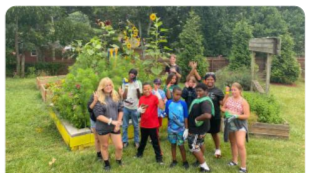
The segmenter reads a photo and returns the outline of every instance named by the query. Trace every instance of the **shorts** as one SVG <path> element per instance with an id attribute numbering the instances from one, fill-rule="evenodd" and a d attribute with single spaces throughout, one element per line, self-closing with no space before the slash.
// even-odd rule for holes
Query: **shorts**
<path id="1" fill-rule="evenodd" d="M 97 123 L 90 118 L 90 125 L 91 123 L 90 127 L 92 128 L 95 128 L 96 124 Z"/>
<path id="2" fill-rule="evenodd" d="M 204 143 L 205 134 L 189 134 L 187 139 L 188 141 L 188 145 L 191 152 L 199 152 L 200 150 L 200 145 L 201 147 Z M 201 136 L 203 137 L 200 137 Z"/>
<path id="3" fill-rule="evenodd" d="M 181 131 L 183 132 L 176 132 L 178 133 L 172 132 L 168 132 L 168 139 L 171 144 L 178 144 L 176 145 L 180 146 L 184 144 L 183 133 L 185 132 Z"/>
<path id="4" fill-rule="evenodd" d="M 103 136 L 101 135 L 114 134 L 121 134 L 120 130 L 116 132 L 114 132 L 113 130 L 111 131 L 97 132 L 97 134 Z"/>
<path id="5" fill-rule="evenodd" d="M 215 134 L 220 132 L 221 124 L 221 119 L 210 119 L 210 129 L 207 133 Z"/>

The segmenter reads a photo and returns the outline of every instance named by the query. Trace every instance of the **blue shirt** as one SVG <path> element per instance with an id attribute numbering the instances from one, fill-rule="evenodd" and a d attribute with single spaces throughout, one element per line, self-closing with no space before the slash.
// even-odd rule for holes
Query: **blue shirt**
<path id="1" fill-rule="evenodd" d="M 160 95 L 162 100 L 166 100 L 166 96 L 164 91 L 160 89 L 157 90 L 157 91 Z M 165 112 L 159 108 L 158 109 L 158 117 L 163 117 L 161 118 L 165 117 Z M 152 93 L 154 96 L 156 92 L 153 88 Z"/>
<path id="2" fill-rule="evenodd" d="M 185 102 L 185 101 L 180 100 L 176 102 L 175 102 L 172 100 L 168 100 L 166 104 L 166 106 L 165 111 L 168 116 L 168 132 L 172 132 L 176 133 L 183 132 L 185 129 L 185 124 L 184 126 L 185 118 L 188 118 L 188 110 L 187 105 Z"/>

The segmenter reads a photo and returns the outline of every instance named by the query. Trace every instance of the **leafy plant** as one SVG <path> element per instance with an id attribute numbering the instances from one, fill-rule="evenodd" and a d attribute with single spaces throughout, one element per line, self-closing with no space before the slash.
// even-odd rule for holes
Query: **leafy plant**
<path id="1" fill-rule="evenodd" d="M 225 86 L 229 86 L 233 83 L 236 82 L 240 83 L 245 91 L 246 91 L 250 90 L 251 82 L 251 76 L 250 69 L 244 66 L 239 69 L 233 70 L 228 67 L 228 66 L 221 69 L 216 72 L 216 86 L 218 86 L 220 88 L 225 88 Z"/>
<path id="2" fill-rule="evenodd" d="M 281 112 L 280 107 L 276 99 L 273 95 L 269 95 L 269 96 L 262 94 L 250 92 L 245 92 L 244 91 L 243 96 L 248 102 L 250 106 L 250 110 L 255 112 L 258 116 L 258 121 L 261 122 L 266 123 L 279 124 L 284 123 L 284 120 L 281 118 L 280 113 Z"/>

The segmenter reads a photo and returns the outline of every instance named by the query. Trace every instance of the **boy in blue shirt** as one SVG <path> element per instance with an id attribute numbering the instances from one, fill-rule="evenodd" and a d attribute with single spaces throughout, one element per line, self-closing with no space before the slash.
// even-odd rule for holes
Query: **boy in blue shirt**
<path id="1" fill-rule="evenodd" d="M 173 167 L 177 165 L 176 154 L 176 145 L 178 145 L 182 156 L 183 163 L 184 169 L 188 169 L 189 165 L 186 159 L 186 154 L 184 146 L 184 141 L 187 137 L 188 133 L 188 111 L 187 104 L 183 101 L 181 99 L 182 92 L 181 88 L 177 87 L 176 86 L 173 90 L 173 98 L 167 101 L 165 111 L 168 116 L 168 139 L 171 144 L 172 160 L 172 164 L 171 162 L 170 167 Z"/>

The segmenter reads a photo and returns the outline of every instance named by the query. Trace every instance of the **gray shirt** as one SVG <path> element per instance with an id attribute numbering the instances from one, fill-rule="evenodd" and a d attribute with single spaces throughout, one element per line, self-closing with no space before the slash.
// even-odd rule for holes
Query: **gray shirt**
<path id="1" fill-rule="evenodd" d="M 101 115 L 102 115 L 108 118 L 111 118 L 116 121 L 118 118 L 118 113 L 121 112 L 122 112 L 123 106 L 122 101 L 114 102 L 111 97 L 106 96 L 105 99 L 105 103 L 107 104 L 103 104 L 99 102 L 97 102 L 93 110 L 94 113 L 96 118 Z M 114 125 L 108 125 L 108 124 L 98 120 L 96 122 L 96 130 L 98 133 L 109 132 L 113 131 L 114 129 Z"/>

